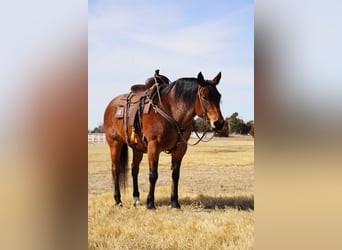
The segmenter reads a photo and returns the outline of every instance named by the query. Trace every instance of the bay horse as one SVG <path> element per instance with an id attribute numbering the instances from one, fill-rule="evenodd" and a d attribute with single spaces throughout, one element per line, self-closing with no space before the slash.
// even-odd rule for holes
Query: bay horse
<path id="1" fill-rule="evenodd" d="M 158 163 L 160 153 L 164 151 L 171 154 L 172 185 L 171 186 L 171 204 L 172 208 L 181 208 L 178 199 L 178 185 L 180 173 L 181 162 L 187 150 L 188 142 L 192 129 L 192 120 L 196 115 L 204 119 L 215 130 L 219 130 L 223 127 L 224 123 L 220 108 L 220 103 L 221 95 L 216 88 L 221 78 L 221 72 L 211 80 L 205 80 L 201 71 L 196 78 L 181 78 L 169 84 L 158 85 L 158 96 L 148 100 L 152 107 L 147 114 L 141 115 L 141 128 L 139 132 L 135 131 L 134 127 L 127 124 L 127 117 L 117 117 L 122 111 L 122 100 L 127 99 L 127 94 L 115 97 L 108 105 L 104 114 L 104 128 L 107 142 L 109 146 L 112 165 L 112 174 L 114 185 L 114 199 L 116 205 L 122 206 L 120 191 L 120 185 L 126 177 L 128 161 L 128 145 L 133 149 L 133 159 L 131 165 L 131 172 L 133 179 L 133 205 L 135 206 L 140 203 L 140 195 L 138 185 L 138 180 L 139 166 L 145 152 L 148 154 L 149 175 L 149 189 L 146 205 L 147 209 L 155 209 L 155 199 L 154 195 L 156 182 L 158 178 Z M 134 136 L 138 135 L 139 139 L 133 145 L 128 138 Z"/>

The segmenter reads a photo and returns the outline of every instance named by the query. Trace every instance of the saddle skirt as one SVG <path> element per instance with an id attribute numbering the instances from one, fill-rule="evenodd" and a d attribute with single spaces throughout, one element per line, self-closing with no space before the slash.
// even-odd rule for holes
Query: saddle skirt
<path id="1" fill-rule="evenodd" d="M 122 95 L 118 103 L 118 106 L 115 112 L 115 117 L 123 120 L 125 129 L 126 139 L 127 143 L 131 146 L 135 145 L 139 142 L 142 142 L 145 147 L 147 142 L 144 142 L 144 137 L 142 131 L 143 124 L 142 123 L 142 117 L 150 112 L 150 107 L 151 105 L 150 100 L 154 99 L 160 87 L 159 85 L 168 85 L 170 81 L 167 77 L 159 74 L 159 70 L 156 70 L 154 77 L 148 78 L 145 82 L 145 84 L 136 84 L 131 86 L 131 92 L 127 94 Z M 129 139 L 128 130 L 129 125 L 132 127 L 132 132 Z"/>
<path id="2" fill-rule="evenodd" d="M 147 97 L 149 96 L 148 93 L 144 92 L 134 93 L 135 92 L 130 92 L 130 93 L 122 95 L 122 97 L 119 102 L 118 104 L 118 108 L 116 110 L 115 117 L 118 118 L 128 118 L 128 125 L 129 125 L 133 126 L 137 115 L 138 115 L 138 111 L 142 114 L 149 114 L 150 104 Z"/>
<path id="3" fill-rule="evenodd" d="M 125 129 L 126 139 L 128 145 L 133 146 L 137 148 L 137 143 L 141 144 L 140 151 L 145 152 L 146 144 L 143 139 L 142 126 L 142 117 L 150 112 L 150 107 L 151 105 L 149 101 L 150 97 L 152 100 L 155 92 L 156 92 L 155 88 L 151 88 L 144 91 L 140 91 L 136 92 L 131 91 L 130 93 L 122 95 L 118 103 L 118 106 L 115 112 L 115 117 L 123 120 Z M 132 131 L 130 137 L 128 134 L 128 126 L 132 127 Z"/>

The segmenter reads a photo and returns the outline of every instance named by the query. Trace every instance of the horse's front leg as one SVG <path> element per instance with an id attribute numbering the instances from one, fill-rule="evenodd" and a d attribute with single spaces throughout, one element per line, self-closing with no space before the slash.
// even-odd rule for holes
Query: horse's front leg
<path id="1" fill-rule="evenodd" d="M 154 199 L 155 185 L 158 178 L 158 166 L 159 156 L 160 152 L 157 149 L 157 142 L 155 141 L 151 141 L 148 145 L 148 159 L 150 172 L 149 173 L 149 178 L 150 186 L 148 195 L 147 200 L 147 208 L 150 209 L 155 209 Z"/>
<path id="2" fill-rule="evenodd" d="M 178 199 L 178 186 L 180 174 L 180 168 L 183 157 L 187 149 L 187 145 L 185 144 L 181 144 L 177 150 L 173 152 L 172 153 L 172 164 L 171 168 L 172 172 L 172 177 L 171 196 L 171 204 L 172 208 L 180 208 L 180 205 Z"/>

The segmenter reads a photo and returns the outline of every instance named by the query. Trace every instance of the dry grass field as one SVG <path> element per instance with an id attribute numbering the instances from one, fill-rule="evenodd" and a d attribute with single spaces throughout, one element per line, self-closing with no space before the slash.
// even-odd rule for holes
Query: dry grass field
<path id="1" fill-rule="evenodd" d="M 164 153 L 161 154 L 159 164 L 159 177 L 156 185 L 155 202 L 157 207 L 157 211 L 150 211 L 145 208 L 145 204 L 148 190 L 148 168 L 146 154 L 140 166 L 139 185 L 142 205 L 135 208 L 132 204 L 132 181 L 129 177 L 126 190 L 122 192 L 123 208 L 114 207 L 111 171 L 111 163 L 109 157 L 109 148 L 105 143 L 97 144 L 89 144 L 88 149 L 88 249 L 253 249 L 254 237 L 254 140 L 249 136 L 233 136 L 228 138 L 215 138 L 209 142 L 199 144 L 193 147 L 189 146 L 188 151 L 183 160 L 179 185 L 179 201 L 182 206 L 180 210 L 171 209 L 170 200 L 171 173 L 170 168 L 170 156 Z"/>

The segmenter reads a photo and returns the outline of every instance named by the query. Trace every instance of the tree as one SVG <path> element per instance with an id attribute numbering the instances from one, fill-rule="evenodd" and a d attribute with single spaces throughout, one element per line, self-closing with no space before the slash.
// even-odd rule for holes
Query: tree
<path id="1" fill-rule="evenodd" d="M 193 131 L 202 132 L 204 132 L 207 126 L 204 122 L 202 118 L 198 117 L 197 118 L 193 120 Z"/>
<path id="2" fill-rule="evenodd" d="M 231 133 L 244 134 L 244 135 L 248 134 L 251 129 L 251 128 L 253 125 L 253 121 L 250 121 L 246 123 L 243 120 L 243 119 L 238 118 L 238 112 L 234 112 L 228 119 L 227 117 L 229 124 Z"/>
<path id="3" fill-rule="evenodd" d="M 104 133 L 105 132 L 104 129 L 103 124 L 100 124 L 100 125 L 92 130 L 91 133 Z"/>
<path id="4" fill-rule="evenodd" d="M 239 119 L 236 117 L 238 116 L 238 112 L 234 112 L 228 119 L 229 124 L 230 128 L 230 132 L 233 133 L 240 133 L 241 130 L 240 125 Z"/>

